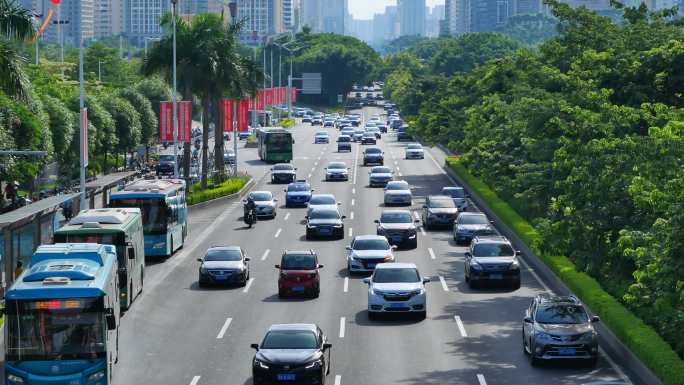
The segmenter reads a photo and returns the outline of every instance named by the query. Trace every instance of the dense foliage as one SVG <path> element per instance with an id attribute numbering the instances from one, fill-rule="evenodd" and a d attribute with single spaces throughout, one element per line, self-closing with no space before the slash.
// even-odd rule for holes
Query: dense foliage
<path id="1" fill-rule="evenodd" d="M 529 219 L 542 236 L 541 248 L 550 255 L 564 255 L 600 282 L 604 288 L 650 325 L 684 358 L 684 341 L 680 333 L 684 326 L 684 209 L 681 204 L 684 193 L 684 113 L 682 95 L 684 35 L 673 12 L 650 13 L 645 6 L 621 9 L 625 20 L 619 24 L 584 8 L 574 9 L 554 1 L 548 1 L 559 24 L 557 36 L 540 45 L 538 50 L 520 50 L 469 70 L 434 81 L 434 67 L 415 74 L 401 67 L 387 76 L 391 97 L 414 115 L 409 118 L 414 132 L 429 141 L 449 144 L 450 149 L 463 154 L 463 163 Z M 434 84 L 428 93 L 420 85 L 427 82 Z M 414 98 L 421 99 L 416 109 Z"/>

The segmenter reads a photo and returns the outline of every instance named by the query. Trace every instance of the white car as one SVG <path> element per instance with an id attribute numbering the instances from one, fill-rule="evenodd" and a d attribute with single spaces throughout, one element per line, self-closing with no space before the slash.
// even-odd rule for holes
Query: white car
<path id="1" fill-rule="evenodd" d="M 266 217 L 275 218 L 277 213 L 276 202 L 278 201 L 273 196 L 272 192 L 268 191 L 254 191 L 249 193 L 248 197 L 252 198 L 256 206 L 256 213 L 257 217 Z M 247 202 L 246 198 L 243 203 Z"/>
<path id="2" fill-rule="evenodd" d="M 389 181 L 385 187 L 384 192 L 384 203 L 386 206 L 393 205 L 411 205 L 412 201 L 412 193 L 409 184 L 405 181 Z"/>
<path id="3" fill-rule="evenodd" d="M 393 172 L 390 168 L 383 166 L 375 166 L 370 169 L 369 175 L 369 187 L 380 186 L 384 186 L 393 179 Z"/>
<path id="4" fill-rule="evenodd" d="M 424 150 L 421 144 L 417 143 L 411 143 L 406 146 L 405 151 L 405 159 L 424 159 Z"/>
<path id="5" fill-rule="evenodd" d="M 315 209 L 332 209 L 337 210 L 340 204 L 336 199 L 334 195 L 330 194 L 313 194 L 310 199 L 307 205 L 307 216 L 310 216 L 312 211 Z"/>
<path id="6" fill-rule="evenodd" d="M 416 314 L 422 319 L 426 319 L 426 291 L 424 285 L 431 281 L 426 276 L 422 279 L 414 263 L 388 263 L 378 265 L 371 277 L 363 279 L 365 283 L 369 285 L 368 292 L 368 315 L 371 319 L 382 313 L 411 313 Z"/>
<path id="7" fill-rule="evenodd" d="M 322 132 L 318 132 L 315 134 L 314 143 L 316 144 L 321 143 L 325 143 L 325 144 L 329 143 L 329 135 L 327 132 L 321 131 Z"/>
<path id="8" fill-rule="evenodd" d="M 347 266 L 349 274 L 371 272 L 380 264 L 396 261 L 393 252 L 396 246 L 391 246 L 386 237 L 375 235 L 364 235 L 354 237 L 351 245 L 346 248 L 348 251 L 347 262 Z"/>
<path id="9" fill-rule="evenodd" d="M 349 179 L 349 169 L 344 162 L 330 162 L 325 169 L 325 181 L 337 180 L 341 180 L 348 181 Z"/>
<path id="10" fill-rule="evenodd" d="M 345 127 L 340 131 L 340 135 L 345 135 L 351 137 L 354 135 L 354 129 L 350 127 Z"/>
<path id="11" fill-rule="evenodd" d="M 360 129 L 356 129 L 353 134 L 352 136 L 352 140 L 356 142 L 361 142 L 364 132 L 364 131 Z"/>

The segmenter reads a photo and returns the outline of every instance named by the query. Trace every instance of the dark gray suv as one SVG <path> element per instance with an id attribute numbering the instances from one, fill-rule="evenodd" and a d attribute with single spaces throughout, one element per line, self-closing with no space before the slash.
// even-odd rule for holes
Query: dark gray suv
<path id="1" fill-rule="evenodd" d="M 532 365 L 537 365 L 540 361 L 561 360 L 584 360 L 592 367 L 597 364 L 598 354 L 598 336 L 593 324 L 599 321 L 598 316 L 590 317 L 584 307 L 575 296 L 553 296 L 546 294 L 542 294 L 535 297 L 526 311 L 522 329 L 523 349 L 525 354 L 527 354 Z"/>
<path id="2" fill-rule="evenodd" d="M 465 280 L 472 289 L 484 283 L 495 284 L 504 284 L 509 285 L 516 289 L 520 288 L 520 271 L 519 262 L 516 256 L 521 253 L 515 250 L 506 237 L 498 236 L 486 236 L 473 238 L 469 249 L 465 254 Z"/>

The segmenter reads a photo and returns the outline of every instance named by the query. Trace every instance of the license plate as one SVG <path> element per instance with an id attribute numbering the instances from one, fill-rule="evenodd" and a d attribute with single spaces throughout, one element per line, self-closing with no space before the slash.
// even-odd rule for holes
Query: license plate
<path id="1" fill-rule="evenodd" d="M 376 264 L 374 263 L 369 263 L 368 265 L 367 263 L 367 268 L 372 269 L 376 267 Z"/>
<path id="2" fill-rule="evenodd" d="M 503 279 L 503 275 L 501 274 L 490 274 L 489 277 L 491 279 L 499 280 Z"/>
<path id="3" fill-rule="evenodd" d="M 279 374 L 278 373 L 277 378 L 279 381 L 295 381 L 296 377 L 296 375 L 294 374 Z"/>
<path id="4" fill-rule="evenodd" d="M 571 355 L 575 355 L 576 353 L 576 349 L 574 348 L 559 348 L 559 355 L 564 355 L 566 356 Z"/>
<path id="5" fill-rule="evenodd" d="M 392 241 L 395 242 L 400 242 L 402 241 L 402 237 L 400 236 L 394 236 L 393 238 L 392 236 Z"/>
<path id="6" fill-rule="evenodd" d="M 390 303 L 390 307 L 393 308 L 399 308 L 404 306 L 404 304 L 400 303 Z"/>
<path id="7" fill-rule="evenodd" d="M 292 290 L 292 292 L 302 292 L 304 291 L 304 287 L 294 287 L 290 290 Z"/>
<path id="8" fill-rule="evenodd" d="M 320 234 L 329 234 L 331 233 L 331 229 L 326 228 L 322 228 L 320 229 L 319 230 Z"/>
<path id="9" fill-rule="evenodd" d="M 222 275 L 218 276 L 215 276 L 215 279 L 220 281 L 225 280 L 229 277 Z"/>

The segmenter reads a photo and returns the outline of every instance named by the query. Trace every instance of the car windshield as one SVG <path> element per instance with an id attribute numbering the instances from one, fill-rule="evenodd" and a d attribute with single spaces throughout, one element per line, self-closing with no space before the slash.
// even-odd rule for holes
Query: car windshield
<path id="1" fill-rule="evenodd" d="M 389 183 L 386 188 L 388 190 L 409 190 L 409 186 L 408 183 L 404 182 L 401 182 L 397 183 Z"/>
<path id="2" fill-rule="evenodd" d="M 391 247 L 386 239 L 359 239 L 354 242 L 352 248 L 355 250 L 387 250 Z"/>
<path id="3" fill-rule="evenodd" d="M 369 148 L 365 150 L 366 155 L 367 154 L 380 154 L 382 151 L 378 148 Z"/>
<path id="4" fill-rule="evenodd" d="M 392 212 L 390 213 L 383 213 L 380 220 L 381 223 L 412 223 L 412 218 L 409 212 L 403 212 L 399 213 Z"/>
<path id="5" fill-rule="evenodd" d="M 282 257 L 281 265 L 281 269 L 288 270 L 311 270 L 316 268 L 316 261 L 314 256 L 310 254 L 287 254 Z"/>
<path id="6" fill-rule="evenodd" d="M 330 163 L 327 168 L 330 169 L 346 169 L 346 165 L 343 163 Z"/>
<path id="7" fill-rule="evenodd" d="M 325 132 L 319 132 L 315 134 L 317 135 L 316 136 L 322 137 L 320 136 L 326 137 L 329 135 Z"/>
<path id="8" fill-rule="evenodd" d="M 310 219 L 338 219 L 339 215 L 337 211 L 335 210 L 314 210 L 310 215 Z"/>
<path id="9" fill-rule="evenodd" d="M 315 195 L 309 200 L 309 205 L 335 205 L 337 200 L 333 197 L 335 196 L 319 195 Z"/>
<path id="10" fill-rule="evenodd" d="M 386 269 L 378 269 L 374 271 L 373 278 L 373 283 L 411 283 L 420 282 L 420 277 L 417 270 L 412 268 L 388 268 Z"/>
<path id="11" fill-rule="evenodd" d="M 294 184 L 288 186 L 288 191 L 293 192 L 308 191 L 310 190 L 310 186 L 307 184 Z"/>
<path id="12" fill-rule="evenodd" d="M 338 138 L 338 142 L 351 142 L 350 137 L 346 136 L 341 136 Z"/>
<path id="13" fill-rule="evenodd" d="M 292 170 L 293 168 L 293 166 L 288 164 L 279 164 L 281 165 L 276 165 L 272 168 L 275 170 L 281 171 L 284 170 Z"/>
<path id="14" fill-rule="evenodd" d="M 268 332 L 263 341 L 260 349 L 316 349 L 318 346 L 318 340 L 316 336 L 313 332 L 304 330 L 300 331 L 296 330 L 280 330 L 276 331 L 272 331 Z"/>
<path id="15" fill-rule="evenodd" d="M 554 304 L 546 306 L 543 305 L 538 308 L 535 318 L 536 322 L 543 324 L 580 324 L 588 322 L 588 316 L 582 306 L 565 304 Z"/>
<path id="16" fill-rule="evenodd" d="M 242 256 L 240 250 L 216 249 L 212 249 L 207 251 L 204 260 L 207 261 L 242 261 Z"/>
<path id="17" fill-rule="evenodd" d="M 419 144 L 410 144 L 406 146 L 408 147 L 406 148 L 411 149 L 422 149 L 422 146 Z"/>
<path id="18" fill-rule="evenodd" d="M 372 132 L 367 132 L 362 135 L 367 138 L 371 138 L 375 136 L 374 135 Z"/>
<path id="19" fill-rule="evenodd" d="M 381 173 L 382 174 L 386 174 L 391 172 L 389 168 L 385 167 L 376 167 L 371 170 L 371 173 L 377 174 Z"/>
<path id="20" fill-rule="evenodd" d="M 449 199 L 431 199 L 429 202 L 428 206 L 431 208 L 454 208 L 456 207 L 453 201 Z"/>
<path id="21" fill-rule="evenodd" d="M 162 162 L 173 162 L 175 157 L 173 156 L 175 155 L 160 155 L 159 157 L 159 161 Z"/>
<path id="22" fill-rule="evenodd" d="M 479 243 L 474 246 L 473 251 L 473 256 L 478 257 L 507 257 L 514 256 L 515 252 L 509 244 L 505 243 Z"/>
<path id="23" fill-rule="evenodd" d="M 248 195 L 255 201 L 268 201 L 272 200 L 272 194 L 269 192 L 253 192 Z"/>
<path id="24" fill-rule="evenodd" d="M 442 194 L 449 196 L 453 198 L 465 198 L 465 194 L 464 189 L 460 188 L 446 188 L 442 190 Z"/>
<path id="25" fill-rule="evenodd" d="M 460 224 L 467 225 L 485 225 L 489 223 L 488 218 L 484 215 L 462 215 L 458 220 L 459 225 Z"/>

